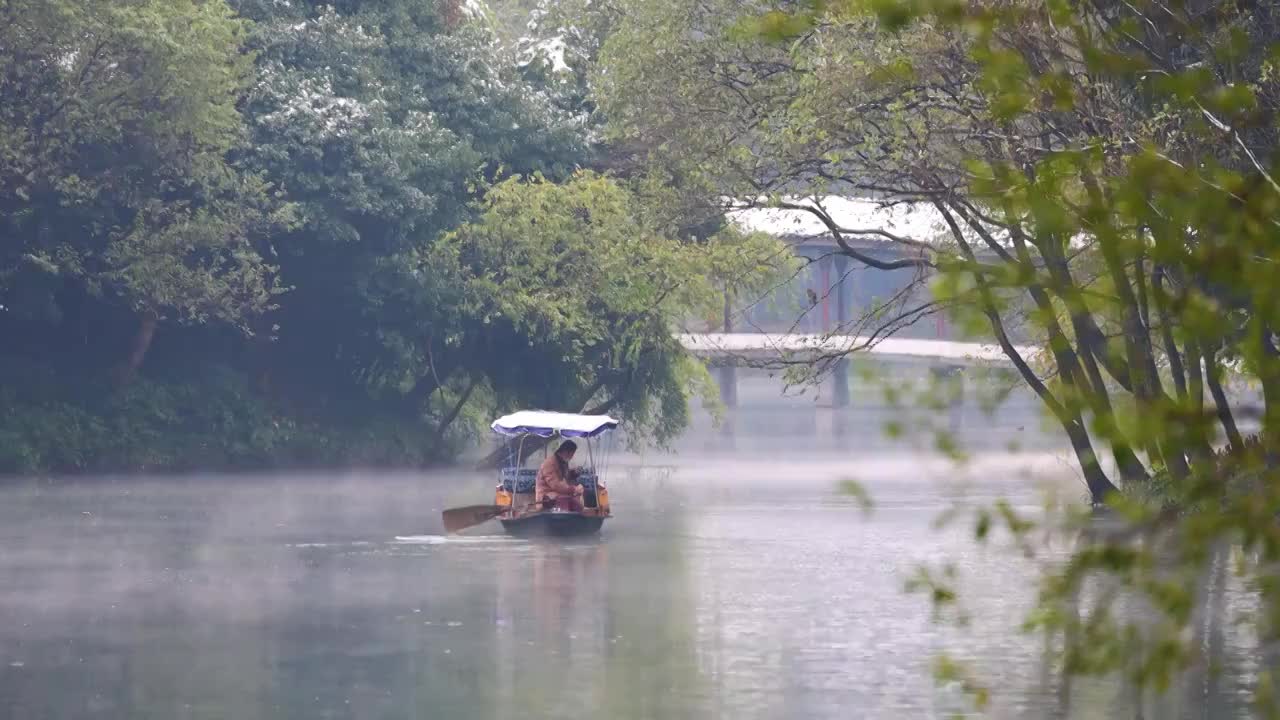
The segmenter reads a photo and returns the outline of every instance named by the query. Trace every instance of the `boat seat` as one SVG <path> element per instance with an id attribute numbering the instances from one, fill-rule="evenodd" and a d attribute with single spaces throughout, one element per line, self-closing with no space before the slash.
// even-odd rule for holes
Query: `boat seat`
<path id="1" fill-rule="evenodd" d="M 537 470 L 527 468 L 503 468 L 501 472 L 501 484 L 504 489 L 517 495 L 525 493 L 532 494 L 535 490 Z"/>
<path id="2" fill-rule="evenodd" d="M 528 468 L 504 468 L 501 472 L 501 487 L 508 492 L 513 492 L 513 507 L 523 509 L 535 501 L 537 470 Z M 581 471 L 577 479 L 584 486 L 583 503 L 585 508 L 596 508 L 598 504 L 596 489 L 598 477 L 594 469 L 586 468 Z"/>
<path id="3" fill-rule="evenodd" d="M 577 480 L 583 487 L 584 492 L 581 499 L 584 508 L 593 509 L 598 506 L 596 490 L 596 486 L 598 478 L 594 470 L 589 468 L 583 468 L 579 474 Z"/>

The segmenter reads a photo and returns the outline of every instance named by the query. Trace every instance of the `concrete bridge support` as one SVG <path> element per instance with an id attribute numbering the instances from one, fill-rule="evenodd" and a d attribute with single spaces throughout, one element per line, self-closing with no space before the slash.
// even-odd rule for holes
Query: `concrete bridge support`
<path id="1" fill-rule="evenodd" d="M 727 363 L 711 368 L 711 372 L 718 386 L 721 400 L 724 410 L 719 427 L 719 439 L 716 445 L 717 449 L 731 451 L 736 450 L 736 410 L 738 406 L 737 377 L 737 366 Z"/>
<path id="2" fill-rule="evenodd" d="M 959 432 L 963 421 L 963 401 L 965 389 L 965 379 L 963 366 L 955 365 L 935 365 L 930 368 L 930 373 L 938 385 L 948 382 L 956 384 L 955 394 L 952 398 L 949 409 L 949 425 L 952 433 Z"/>
<path id="3" fill-rule="evenodd" d="M 842 332 L 849 320 L 849 282 L 847 276 L 848 258 L 842 255 L 829 255 L 822 260 L 823 276 L 826 293 L 823 302 L 823 332 Z M 850 362 L 847 357 L 840 357 L 823 378 L 819 390 L 819 406 L 841 409 L 850 405 L 850 390 L 849 386 Z M 833 301 L 835 306 L 834 319 L 829 306 Z"/>
<path id="4" fill-rule="evenodd" d="M 815 408 L 815 437 L 824 440 L 837 440 L 846 436 L 851 421 L 847 413 L 838 408 L 824 407 Z"/>
<path id="5" fill-rule="evenodd" d="M 731 362 L 725 362 L 713 370 L 719 388 L 721 401 L 725 408 L 730 410 L 737 407 L 738 403 L 737 386 L 737 367 Z M 725 333 L 733 333 L 732 294 L 726 289 L 723 308 L 723 328 Z"/>
<path id="6" fill-rule="evenodd" d="M 842 358 L 836 362 L 832 372 L 834 403 L 836 407 L 844 408 L 850 405 L 850 377 L 851 365 L 848 358 Z"/>
<path id="7" fill-rule="evenodd" d="M 719 388 L 721 402 L 728 409 L 736 408 L 738 404 L 737 381 L 737 368 L 730 364 L 725 364 L 718 367 L 713 368 L 713 374 Z"/>
<path id="8" fill-rule="evenodd" d="M 818 406 L 828 408 L 847 408 L 850 403 L 850 361 L 846 358 L 841 358 L 834 363 L 832 368 L 821 378 L 818 391 Z"/>

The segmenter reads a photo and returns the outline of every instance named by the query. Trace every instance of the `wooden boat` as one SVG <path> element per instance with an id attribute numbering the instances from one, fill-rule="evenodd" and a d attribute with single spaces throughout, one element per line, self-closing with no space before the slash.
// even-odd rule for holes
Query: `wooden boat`
<path id="1" fill-rule="evenodd" d="M 608 515 L 589 514 L 585 512 L 542 511 L 530 513 L 515 517 L 499 517 L 500 521 L 508 534 L 518 537 L 569 537 L 589 535 L 599 532 Z"/>
<path id="2" fill-rule="evenodd" d="M 600 478 L 598 463 L 607 459 L 607 449 L 601 446 L 599 439 L 618 427 L 618 421 L 606 415 L 585 415 L 540 411 L 520 411 L 495 420 L 490 427 L 509 441 L 516 438 L 516 450 L 511 462 L 501 470 L 501 480 L 495 490 L 494 505 L 508 508 L 497 517 L 507 533 L 519 537 L 565 537 L 589 535 L 600 531 L 606 519 L 612 517 L 607 488 Z M 536 469 L 522 467 L 523 444 L 530 436 L 552 440 L 544 448 L 543 456 L 554 450 L 555 438 L 574 439 L 586 447 L 579 450 L 579 457 L 585 454 L 588 464 L 578 469 L 577 480 L 585 488 L 582 498 L 583 510 L 579 512 L 542 508 L 535 505 Z"/>

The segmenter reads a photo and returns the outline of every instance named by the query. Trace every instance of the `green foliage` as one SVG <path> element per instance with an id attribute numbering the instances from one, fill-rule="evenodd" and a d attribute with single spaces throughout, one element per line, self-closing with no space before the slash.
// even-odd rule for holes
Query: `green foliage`
<path id="1" fill-rule="evenodd" d="M 104 378 L 92 377 L 69 383 L 50 371 L 17 362 L 3 365 L 5 381 L 0 390 L 0 474 L 34 474 L 96 472 L 208 471 L 341 465 L 376 466 L 437 461 L 420 439 L 428 428 L 420 424 L 392 424 L 365 417 L 328 417 L 275 410 L 241 375 L 225 367 L 210 367 L 198 377 L 174 381 L 143 379 L 116 390 Z"/>
<path id="2" fill-rule="evenodd" d="M 841 494 L 853 499 L 863 512 L 868 515 L 874 510 L 874 502 L 870 494 L 862 483 L 850 478 L 839 481 L 838 489 Z"/>
<path id="3" fill-rule="evenodd" d="M 222 2 L 106 2 L 9 0 L 0 7 L 0 97 L 0 242 L 0 291 L 26 283 L 33 269 L 133 309 L 173 315 L 186 322 L 222 321 L 247 330 L 252 319 L 268 309 L 277 290 L 270 265 L 257 253 L 252 239 L 289 221 L 288 209 L 272 201 L 263 182 L 228 164 L 228 154 L 242 138 L 237 96 L 251 80 L 252 59 L 241 52 L 246 27 Z"/>
<path id="4" fill-rule="evenodd" d="M 725 233 L 702 243 L 684 242 L 664 234 L 633 193 L 609 178 L 584 171 L 561 185 L 537 177 L 527 180 L 512 179 L 494 186 L 485 196 L 478 219 L 451 234 L 422 260 L 422 266 L 457 278 L 463 289 L 463 312 L 480 320 L 477 339 L 461 341 L 462 345 L 496 344 L 506 350 L 475 366 L 493 379 L 499 396 L 518 404 L 561 403 L 569 397 L 584 405 L 594 400 L 622 413 L 637 439 L 647 434 L 661 442 L 675 435 L 688 422 L 687 397 L 690 390 L 709 388 L 704 369 L 690 360 L 673 337 L 677 323 L 690 313 L 721 303 L 725 277 L 754 279 L 775 249 L 772 240 Z M 555 362 L 524 361 L 532 349 L 533 357 L 555 357 Z"/>
<path id="5" fill-rule="evenodd" d="M 445 457 L 490 413 L 520 405 L 570 407 L 605 402 L 642 436 L 668 437 L 686 422 L 690 392 L 707 392 L 709 377 L 669 336 L 675 318 L 708 313 L 713 291 L 748 287 L 769 270 L 765 240 L 724 233 L 712 213 L 685 218 L 665 175 L 638 176 L 629 186 L 573 172 L 598 158 L 587 93 L 588 64 L 614 17 L 606 9 L 542 8 L 548 24 L 576 12 L 591 16 L 567 47 L 572 73 L 548 65 L 542 48 L 507 48 L 495 41 L 491 16 L 468 5 L 399 0 L 367 2 L 4 0 L 0 10 L 0 360 L 49 366 L 51 375 L 8 404 L 3 469 L 32 471 L 183 467 L 309 462 L 422 463 Z M 557 203 L 594 217 L 582 223 Z"/>
<path id="6" fill-rule="evenodd" d="M 282 277 L 293 289 L 273 318 L 280 327 L 277 366 L 304 365 L 325 357 L 309 379 L 447 423 L 456 420 L 448 395 L 467 404 L 495 397 L 476 388 L 507 384 L 500 367 L 492 377 L 480 369 L 493 355 L 493 344 L 476 341 L 484 319 L 468 314 L 448 269 L 425 266 L 440 235 L 470 218 L 472 202 L 487 191 L 489 182 L 511 172 L 540 172 L 562 178 L 583 154 L 583 143 L 572 117 L 554 107 L 538 89 L 520 78 L 513 58 L 496 46 L 483 23 L 452 24 L 421 4 L 405 0 L 359 5 L 245 3 L 242 9 L 258 22 L 251 44 L 257 49 L 258 83 L 248 97 L 248 122 L 253 135 L 244 160 L 278 182 L 301 207 L 302 226 L 276 243 Z M 526 355 L 528 363 L 542 363 L 543 357 Z"/>
<path id="7" fill-rule="evenodd" d="M 1121 674 L 1143 688 L 1163 689 L 1196 658 L 1190 619 L 1197 601 L 1187 589 L 1201 582 L 1219 548 L 1237 544 L 1262 607 L 1255 630 L 1269 643 L 1280 633 L 1280 590 L 1271 576 L 1280 550 L 1275 519 L 1280 511 L 1280 292 L 1272 277 L 1280 261 L 1278 155 L 1280 92 L 1274 65 L 1280 18 L 1272 4 L 1104 5 L 1058 2 L 1037 5 L 891 1 L 779 4 L 719 0 L 697 4 L 643 0 L 606 43 L 598 90 L 614 136 L 647 148 L 649 163 L 693 173 L 719 192 L 740 199 L 816 198 L 853 194 L 927 206 L 943 220 L 944 234 L 893 241 L 928 250 L 933 289 L 965 328 L 997 340 L 1073 445 L 1093 503 L 1112 506 L 1114 529 L 1087 533 L 1060 569 L 1047 571 L 1034 627 L 1061 639 L 1068 674 Z M 1025 522 L 998 507 L 979 513 L 974 534 L 982 541 L 1007 528 L 1024 552 L 1033 552 Z M 941 605 L 953 604 L 946 580 L 927 573 L 915 583 Z M 1025 354 L 1010 338 L 1023 325 L 1043 350 Z M 1251 414 L 1260 422 L 1258 442 L 1246 443 L 1240 425 Z M 1262 392 L 1254 401 L 1231 385 L 1244 379 Z M 937 449 L 957 451 L 943 432 Z M 1265 683 L 1258 697 L 1275 703 Z M 1228 465 L 1214 454 L 1225 443 Z M 1118 613 L 1124 602 L 1143 611 Z"/>
<path id="8" fill-rule="evenodd" d="M 991 693 L 990 689 L 981 684 L 974 676 L 972 671 L 962 662 L 956 660 L 946 655 L 940 655 L 934 661 L 934 676 L 936 681 L 943 684 L 957 683 L 966 695 L 972 698 L 975 709 L 979 711 L 986 709 L 990 701 Z"/>

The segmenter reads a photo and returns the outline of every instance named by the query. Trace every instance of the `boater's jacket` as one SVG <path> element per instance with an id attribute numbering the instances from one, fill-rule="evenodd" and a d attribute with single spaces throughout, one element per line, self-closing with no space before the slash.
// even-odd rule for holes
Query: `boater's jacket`
<path id="1" fill-rule="evenodd" d="M 561 496 L 573 496 L 576 492 L 575 486 L 567 481 L 568 465 L 560 459 L 558 455 L 552 453 L 541 465 L 537 473 L 535 483 L 535 502 L 540 503 L 547 499 L 554 499 Z"/>

